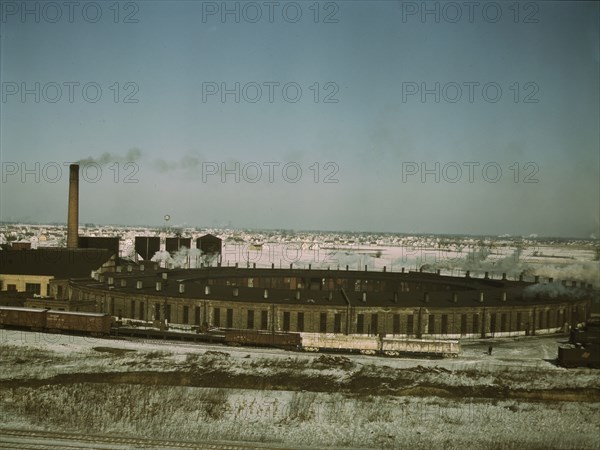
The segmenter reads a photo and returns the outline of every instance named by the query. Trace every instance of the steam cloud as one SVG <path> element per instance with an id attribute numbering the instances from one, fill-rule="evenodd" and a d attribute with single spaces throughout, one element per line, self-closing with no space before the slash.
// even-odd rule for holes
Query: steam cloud
<path id="1" fill-rule="evenodd" d="M 194 248 L 189 249 L 185 247 L 182 247 L 172 255 L 166 251 L 160 251 L 156 253 L 151 260 L 167 267 L 178 268 L 195 268 L 200 266 L 200 262 L 206 265 L 215 265 L 217 257 L 216 255 L 206 254 L 202 253 L 201 250 Z"/>
<path id="2" fill-rule="evenodd" d="M 560 283 L 554 281 L 553 283 L 543 284 L 537 284 L 526 287 L 523 291 L 524 297 L 529 298 L 535 297 L 538 295 L 545 297 L 555 298 L 559 297 L 580 298 L 588 297 L 591 295 L 590 291 L 582 289 L 564 286 Z M 595 294 L 596 298 L 599 294 Z"/>
<path id="3" fill-rule="evenodd" d="M 80 160 L 76 162 L 81 165 L 98 164 L 102 166 L 108 164 L 118 162 L 124 163 L 125 162 L 134 162 L 139 160 L 142 156 L 142 151 L 137 148 L 132 148 L 123 156 L 106 152 L 102 153 L 99 157 L 95 158 L 91 156 Z"/>

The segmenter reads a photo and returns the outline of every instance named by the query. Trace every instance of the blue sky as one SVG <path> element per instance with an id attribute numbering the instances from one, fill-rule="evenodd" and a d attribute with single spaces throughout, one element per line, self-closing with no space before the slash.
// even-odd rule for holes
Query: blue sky
<path id="1" fill-rule="evenodd" d="M 81 222 L 159 225 L 167 212 L 178 225 L 378 231 L 569 236 L 600 236 L 599 6 L 597 2 L 531 2 L 518 4 L 518 17 L 513 3 L 481 3 L 471 16 L 463 5 L 460 19 L 447 3 L 391 2 L 278 2 L 271 21 L 266 3 L 228 2 L 224 7 L 240 13 L 222 16 L 223 2 L 81 2 L 70 21 L 68 8 L 61 3 L 27 2 L 25 15 L 20 2 L 3 2 L 0 26 L 0 74 L 2 85 L 0 144 L 2 167 L 0 220 L 66 221 L 67 172 L 65 162 L 88 161 L 81 184 Z M 227 169 L 226 173 L 213 173 L 215 167 Z M 252 24 L 257 10 L 263 15 Z M 222 98 L 221 88 L 231 91 Z"/>

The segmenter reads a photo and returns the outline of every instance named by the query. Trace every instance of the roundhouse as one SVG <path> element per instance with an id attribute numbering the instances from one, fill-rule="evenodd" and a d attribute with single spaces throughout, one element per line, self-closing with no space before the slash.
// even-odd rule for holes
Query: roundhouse
<path id="1" fill-rule="evenodd" d="M 94 278 L 71 280 L 69 284 L 70 299 L 95 301 L 97 310 L 125 319 L 166 322 L 189 327 L 207 328 L 216 327 L 260 330 L 351 334 L 427 338 L 473 338 L 528 335 L 559 332 L 586 320 L 590 314 L 592 295 L 591 288 L 569 286 L 567 295 L 549 295 L 529 294 L 528 287 L 536 283 L 490 278 L 452 277 L 420 272 L 393 272 L 215 267 L 167 270 L 151 265 L 133 270 L 93 274 Z"/>

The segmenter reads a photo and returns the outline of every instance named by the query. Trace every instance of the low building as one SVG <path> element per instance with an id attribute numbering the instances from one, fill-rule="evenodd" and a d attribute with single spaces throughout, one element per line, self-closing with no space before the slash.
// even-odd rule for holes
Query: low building
<path id="1" fill-rule="evenodd" d="M 96 302 L 96 310 L 119 317 L 147 321 L 166 321 L 170 323 L 205 328 L 217 327 L 256 330 L 309 332 L 427 338 L 473 338 L 530 335 L 560 332 L 589 318 L 593 294 L 591 290 L 573 287 L 574 296 L 528 296 L 526 289 L 535 283 L 502 279 L 449 277 L 426 273 L 404 273 L 327 270 L 213 268 L 172 270 L 158 269 L 121 273 L 100 274 L 94 279 L 71 280 L 68 287 L 71 299 Z"/>
<path id="2" fill-rule="evenodd" d="M 89 277 L 92 270 L 100 271 L 115 270 L 116 256 L 112 251 L 100 249 L 55 249 L 48 248 L 32 250 L 8 250 L 0 251 L 0 291 L 27 292 L 30 296 L 55 297 L 57 293 L 51 291 L 50 285 L 52 281 L 65 280 L 73 278 Z"/>

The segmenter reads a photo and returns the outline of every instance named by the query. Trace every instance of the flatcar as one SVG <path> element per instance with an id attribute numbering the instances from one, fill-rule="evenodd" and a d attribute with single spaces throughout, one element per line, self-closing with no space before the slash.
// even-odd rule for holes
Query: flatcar
<path id="1" fill-rule="evenodd" d="M 228 329 L 223 331 L 225 336 L 224 340 L 225 344 L 230 345 L 250 346 L 271 347 L 287 349 L 298 349 L 301 345 L 300 333 L 274 332 L 254 330 Z"/>
<path id="2" fill-rule="evenodd" d="M 382 338 L 381 343 L 381 349 L 382 353 L 388 356 L 413 355 L 433 356 L 444 357 L 458 357 L 460 350 L 460 345 L 459 341 L 441 340 L 407 339 L 400 339 Z"/>
<path id="3" fill-rule="evenodd" d="M 374 355 L 378 353 L 380 349 L 380 345 L 378 337 L 360 336 L 356 336 L 337 334 L 313 333 L 301 333 L 302 343 L 302 349 L 311 352 L 324 351 L 357 352 L 363 354 Z"/>
<path id="4" fill-rule="evenodd" d="M 306 351 L 321 351 L 354 352 L 369 355 L 401 356 L 402 355 L 448 357 L 457 357 L 460 352 L 460 343 L 456 341 L 413 339 L 401 339 L 387 338 L 383 336 L 364 336 L 315 333 L 300 333 L 302 338 L 302 349 Z"/>

